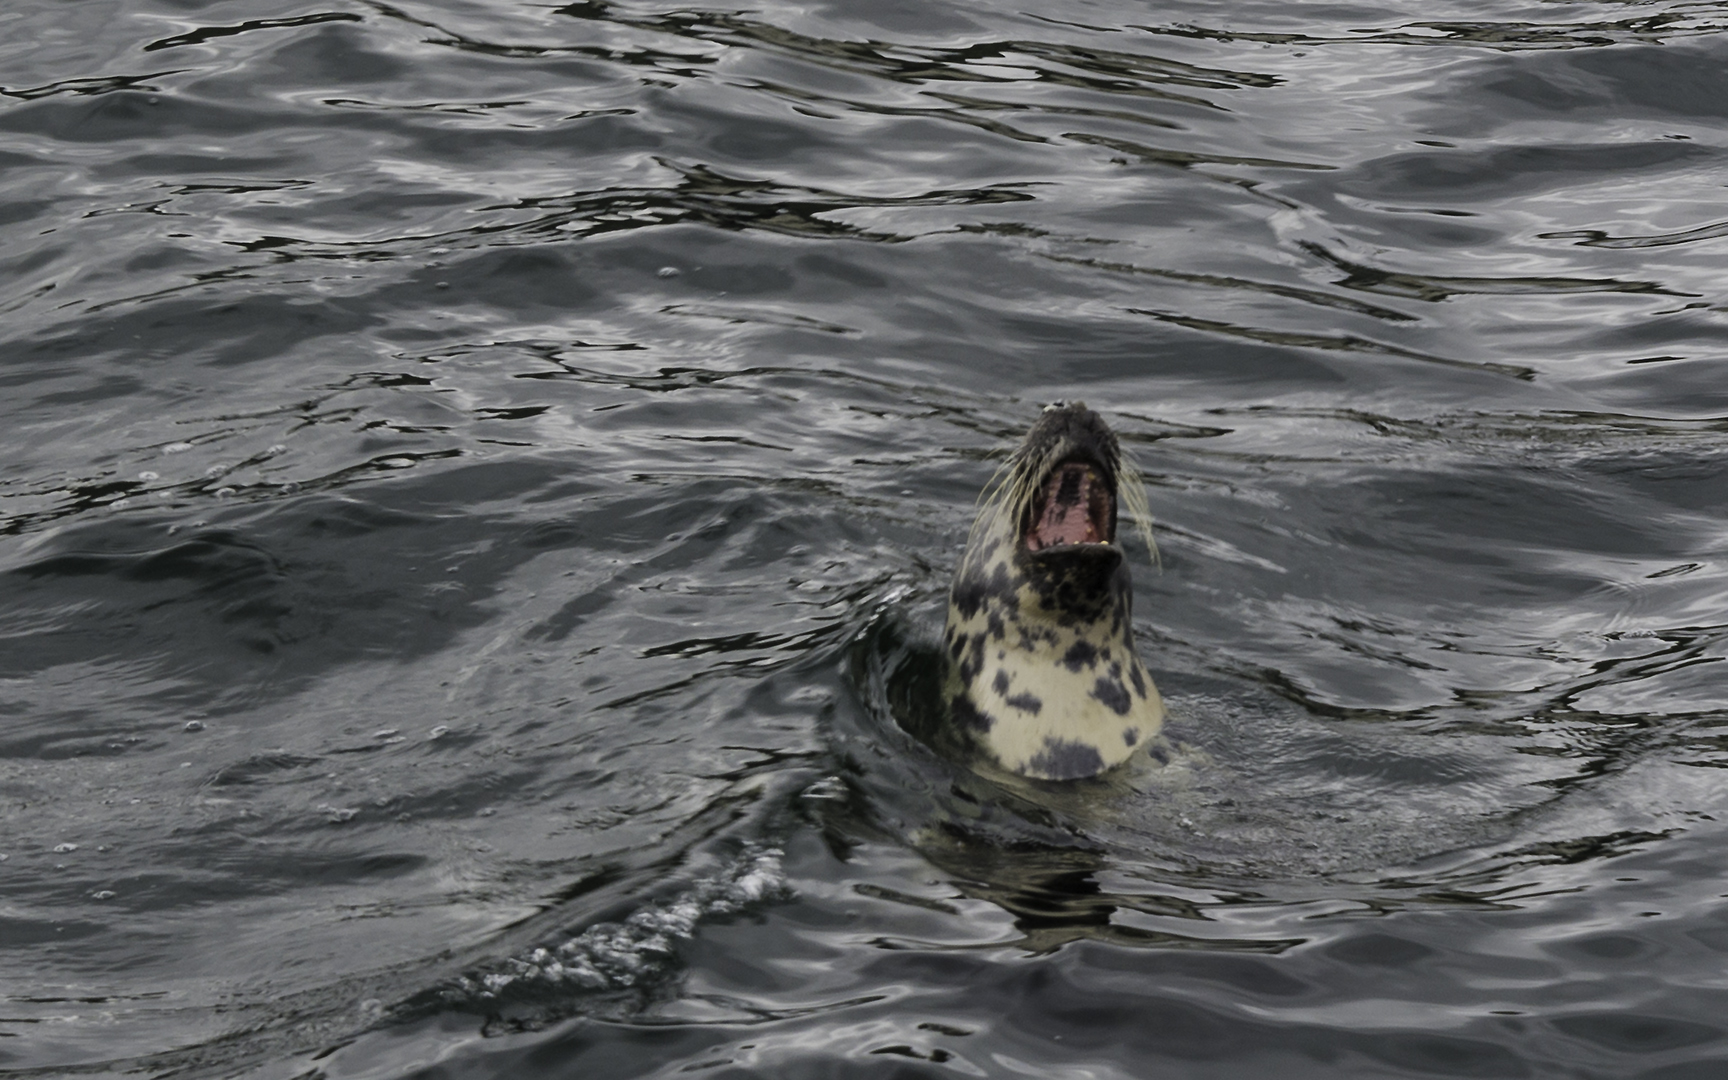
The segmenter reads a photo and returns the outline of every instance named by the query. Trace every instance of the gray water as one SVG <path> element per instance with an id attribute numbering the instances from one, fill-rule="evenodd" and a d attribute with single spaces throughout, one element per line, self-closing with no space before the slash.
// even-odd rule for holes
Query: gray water
<path id="1" fill-rule="evenodd" d="M 1728 846 L 1725 572 L 1728 5 L 1718 2 L 1140 3 L 1100 0 L 709 4 L 192 0 L 8 0 L 0 31 L 0 1076 L 419 1077 L 1542 1077 L 1702 1080 L 1728 1074 Z M 1045 402 L 1081 398 L 1105 413 L 1148 480 L 1159 558 L 1133 541 L 1137 641 L 1172 710 L 1167 765 L 1091 783 L 1003 785 L 931 750 L 945 591 L 979 491 Z"/>

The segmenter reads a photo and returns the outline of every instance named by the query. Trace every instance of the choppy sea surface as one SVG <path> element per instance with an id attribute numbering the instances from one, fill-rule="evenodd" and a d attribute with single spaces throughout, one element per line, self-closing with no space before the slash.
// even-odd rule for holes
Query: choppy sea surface
<path id="1" fill-rule="evenodd" d="M 931 0 L 669 4 L 655 0 L 6 0 L 0 28 L 0 1076 L 511 1079 L 539 1077 L 1542 1077 L 1707 1080 L 1728 1070 L 1728 412 L 1728 5 L 1722 2 Z M 980 489 L 1044 404 L 1060 398 L 1100 408 L 1147 479 L 1160 557 L 1132 541 L 1137 641 L 1171 708 L 1169 765 L 1080 785 L 991 782 L 931 749 L 945 592 Z"/>

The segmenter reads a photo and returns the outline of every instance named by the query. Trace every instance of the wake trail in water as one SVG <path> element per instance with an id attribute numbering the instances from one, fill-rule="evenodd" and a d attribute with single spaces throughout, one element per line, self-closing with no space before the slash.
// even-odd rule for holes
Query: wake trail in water
<path id="1" fill-rule="evenodd" d="M 739 912 L 755 904 L 784 899 L 792 894 L 782 864 L 782 851 L 773 847 L 750 847 L 714 874 L 701 878 L 672 898 L 651 904 L 620 921 L 594 924 L 559 945 L 534 948 L 526 953 L 457 977 L 440 994 L 453 1007 L 492 1010 L 507 1002 L 531 1000 L 542 1005 L 575 994 L 618 992 L 642 987 L 670 975 L 680 945 L 693 937 L 704 921 Z"/>

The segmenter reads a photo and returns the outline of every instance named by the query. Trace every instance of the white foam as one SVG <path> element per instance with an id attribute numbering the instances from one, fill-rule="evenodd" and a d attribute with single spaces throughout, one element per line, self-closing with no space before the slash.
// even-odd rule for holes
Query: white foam
<path id="1" fill-rule="evenodd" d="M 785 896 L 789 887 L 781 864 L 782 852 L 774 848 L 750 848 L 717 874 L 696 881 L 687 891 L 631 914 L 624 922 L 597 924 L 555 947 L 539 947 L 523 956 L 506 959 L 496 970 L 461 976 L 455 982 L 455 995 L 477 1002 L 496 998 L 506 992 L 569 989 L 604 991 L 628 989 L 661 971 L 679 943 L 692 937 L 703 918 L 735 912 L 753 903 Z"/>

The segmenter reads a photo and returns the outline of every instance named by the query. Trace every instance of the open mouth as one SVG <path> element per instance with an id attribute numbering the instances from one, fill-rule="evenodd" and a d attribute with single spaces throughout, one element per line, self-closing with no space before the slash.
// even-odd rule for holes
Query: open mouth
<path id="1" fill-rule="evenodd" d="M 1086 545 L 1105 545 L 1111 542 L 1115 520 L 1115 495 L 1101 468 L 1091 461 L 1071 459 L 1058 464 L 1045 478 L 1034 501 L 1025 538 L 1026 549 L 1035 552 L 1055 548 Z"/>

